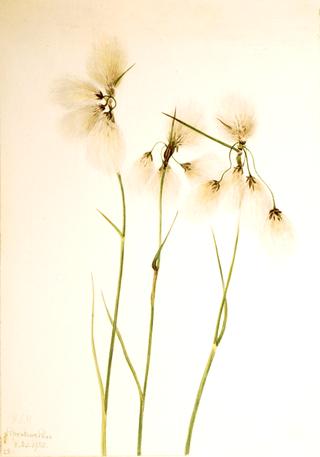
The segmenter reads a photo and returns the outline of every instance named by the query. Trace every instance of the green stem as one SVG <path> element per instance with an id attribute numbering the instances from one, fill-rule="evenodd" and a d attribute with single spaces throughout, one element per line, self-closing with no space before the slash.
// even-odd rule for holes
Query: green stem
<path id="1" fill-rule="evenodd" d="M 106 428 L 107 426 L 107 418 L 109 399 L 109 394 L 111 375 L 112 365 L 117 324 L 119 308 L 120 297 L 122 281 L 124 260 L 125 234 L 126 236 L 126 210 L 125 197 L 123 185 L 121 176 L 118 172 L 117 177 L 119 182 L 121 194 L 122 204 L 122 226 L 120 252 L 120 264 L 119 269 L 117 289 L 115 302 L 113 323 L 109 349 L 109 354 L 108 359 L 106 379 L 104 401 L 104 409 L 106 417 Z"/>
<path id="2" fill-rule="evenodd" d="M 178 216 L 178 211 L 177 211 L 174 218 L 172 223 L 167 233 L 158 250 L 152 262 L 152 268 L 155 269 L 159 268 L 159 266 L 158 261 L 162 250 L 170 234 L 173 227 Z"/>
<path id="3" fill-rule="evenodd" d="M 232 166 L 232 160 L 231 155 L 233 150 L 235 150 L 235 145 L 238 143 L 235 143 L 235 144 L 231 146 L 231 148 L 229 152 L 229 167 L 225 170 L 224 171 L 221 175 L 220 180 L 219 178 L 219 183 L 221 182 L 227 172 L 231 170 Z"/>
<path id="4" fill-rule="evenodd" d="M 162 241 L 162 234 L 163 214 L 163 194 L 164 182 L 167 169 L 168 168 L 163 168 L 162 170 L 160 182 L 159 202 L 159 225 L 158 240 L 159 248 L 161 247 Z M 159 257 L 159 261 L 160 263 L 160 259 Z"/>
<path id="5" fill-rule="evenodd" d="M 142 389 L 135 369 L 128 353 L 125 343 L 121 334 L 120 331 L 117 325 L 116 331 L 116 335 L 119 341 L 126 361 L 131 372 L 137 387 L 140 399 L 142 398 Z M 110 312 L 108 308 L 103 294 L 102 293 L 102 297 L 106 312 L 109 320 L 112 326 L 114 325 L 112 317 Z"/>
<path id="6" fill-rule="evenodd" d="M 150 301 L 150 315 L 149 326 L 148 345 L 144 379 L 142 397 L 140 401 L 139 421 L 138 428 L 137 455 L 141 456 L 142 442 L 143 430 L 144 412 L 150 366 L 152 346 L 154 318 L 154 307 L 158 275 L 160 266 L 160 261 L 162 241 L 163 203 L 163 190 L 166 171 L 166 168 L 162 168 L 162 171 L 160 183 L 159 204 L 159 228 L 158 243 L 159 247 L 155 257 L 156 261 L 153 264 L 153 277 L 151 294 Z"/>
<path id="7" fill-rule="evenodd" d="M 218 320 L 218 328 L 220 328 L 220 323 L 222 315 L 222 310 L 223 312 L 223 321 L 221 330 L 218 336 L 217 337 L 217 346 L 218 346 L 222 338 L 225 331 L 228 315 L 228 308 L 227 299 L 225 299 L 223 309 L 219 309 Z M 222 287 L 224 291 L 225 285 L 225 284 L 223 272 L 218 247 L 215 236 L 213 230 L 212 231 L 216 255 L 217 260 L 218 264 Z"/>
<path id="8" fill-rule="evenodd" d="M 91 345 L 94 362 L 98 381 L 101 400 L 101 452 L 102 456 L 106 456 L 106 417 L 104 409 L 104 388 L 103 384 L 100 370 L 97 357 L 94 338 L 94 310 L 95 306 L 94 295 L 94 282 L 93 277 L 91 274 L 92 282 L 92 302 L 91 325 Z"/>
<path id="9" fill-rule="evenodd" d="M 214 343 L 211 350 L 204 370 L 198 390 L 191 417 L 188 430 L 187 438 L 185 446 L 185 455 L 189 455 L 194 424 L 195 422 L 196 416 L 201 398 L 202 394 L 205 384 L 211 365 L 216 352 L 217 345 Z"/>
<path id="10" fill-rule="evenodd" d="M 249 177 L 250 176 L 252 176 L 251 170 L 250 168 L 250 164 L 248 159 L 248 155 L 246 150 L 244 147 L 243 151 L 245 156 L 245 162 L 247 165 L 247 169 Z"/>
<path id="11" fill-rule="evenodd" d="M 272 200 L 274 209 L 276 206 L 275 197 L 273 192 L 269 185 L 266 182 L 260 175 L 257 170 L 253 153 L 246 147 L 245 150 L 249 152 L 252 160 L 254 170 L 256 175 L 267 188 L 269 190 Z"/>
<path id="12" fill-rule="evenodd" d="M 192 435 L 197 413 L 202 395 L 204 388 L 211 366 L 213 360 L 216 352 L 217 346 L 217 342 L 219 327 L 219 319 L 217 319 L 215 331 L 211 350 L 210 351 L 200 383 L 197 393 L 191 416 L 189 424 L 185 446 L 185 455 L 189 454 L 190 450 Z M 239 235 L 239 224 L 238 226 L 231 264 L 229 270 L 226 284 L 224 288 L 223 295 L 221 302 L 219 312 L 219 316 L 222 311 L 225 301 L 233 270 L 237 250 Z"/>

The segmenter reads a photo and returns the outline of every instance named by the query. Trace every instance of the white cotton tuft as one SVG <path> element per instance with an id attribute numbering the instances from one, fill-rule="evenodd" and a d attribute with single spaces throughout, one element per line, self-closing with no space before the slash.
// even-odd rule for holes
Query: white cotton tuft
<path id="1" fill-rule="evenodd" d="M 54 101 L 64 107 L 68 109 L 76 108 L 82 105 L 97 105 L 97 99 L 96 94 L 100 92 L 95 85 L 90 82 L 86 81 L 82 81 L 78 79 L 74 78 L 68 78 L 61 80 L 57 81 L 52 91 L 52 96 Z"/>
<path id="2" fill-rule="evenodd" d="M 217 118 L 220 129 L 222 131 L 233 141 L 238 142 L 245 142 L 251 136 L 252 136 L 255 130 L 256 124 L 254 111 L 251 105 L 247 101 L 235 96 L 225 98 L 218 113 Z"/>
<path id="3" fill-rule="evenodd" d="M 116 124 L 106 118 L 103 114 L 99 120 L 98 120 L 88 136 L 88 140 L 87 157 L 90 164 L 97 170 L 109 174 L 121 172 L 123 168 L 125 159 L 125 147 L 123 138 L 119 128 Z"/>
<path id="4" fill-rule="evenodd" d="M 191 146 L 197 143 L 200 138 L 200 134 L 199 134 L 189 127 L 188 127 L 176 120 L 173 122 L 173 118 L 169 118 L 167 130 L 168 130 L 168 142 L 171 141 L 178 148 L 182 146 Z M 178 108 L 175 113 L 175 117 L 198 129 L 201 120 L 201 116 L 198 109 L 195 108 L 194 104 L 191 103 Z"/>
<path id="5" fill-rule="evenodd" d="M 182 165 L 184 169 L 186 177 L 190 185 L 195 185 L 205 181 L 209 181 L 212 176 L 216 174 L 217 168 L 216 161 L 212 155 L 208 154 L 203 156 Z"/>
<path id="6" fill-rule="evenodd" d="M 258 178 L 254 178 L 255 182 L 253 186 L 248 186 L 248 176 L 246 180 L 241 208 L 241 217 L 243 222 L 247 228 L 252 229 L 257 231 L 261 230 L 261 227 L 264 227 L 265 221 L 265 216 L 268 212 L 270 205 L 272 199 L 269 191 L 266 187 Z"/>
<path id="7" fill-rule="evenodd" d="M 87 65 L 87 70 L 90 77 L 99 84 L 110 89 L 114 89 L 120 81 L 117 79 L 124 73 L 127 68 L 127 60 L 124 51 L 116 39 L 112 39 L 107 42 L 97 44 L 93 49 Z"/>
<path id="8" fill-rule="evenodd" d="M 174 201 L 174 199 L 178 198 L 181 190 L 181 180 L 180 178 L 174 170 L 169 166 L 168 165 L 164 182 L 164 194 L 166 199 Z M 159 172 L 158 171 L 160 177 L 160 170 Z"/>
<path id="9" fill-rule="evenodd" d="M 221 185 L 216 181 L 207 181 L 202 183 L 192 190 L 187 197 L 183 210 L 183 214 L 189 219 L 195 222 L 210 222 L 216 215 L 219 209 L 224 190 L 223 185 Z"/>
<path id="10" fill-rule="evenodd" d="M 138 192 L 144 191 L 148 191 L 148 187 L 150 182 L 157 172 L 157 169 L 154 163 L 151 152 L 147 152 L 135 161 L 129 172 L 128 179 L 129 185 L 132 190 Z"/>
<path id="11" fill-rule="evenodd" d="M 270 255 L 277 257 L 282 257 L 291 254 L 293 250 L 294 244 L 294 234 L 293 229 L 291 223 L 287 217 L 281 213 L 281 217 L 274 217 L 270 218 L 270 211 L 265 221 L 263 233 L 263 239 L 264 245 Z"/>
<path id="12" fill-rule="evenodd" d="M 245 189 L 245 179 L 242 172 L 237 170 L 236 168 L 233 168 L 225 174 L 222 180 L 223 190 L 223 194 L 221 198 L 221 206 L 225 212 L 233 212 L 238 211 L 241 206 L 244 193 Z"/>
<path id="13" fill-rule="evenodd" d="M 62 130 L 64 134 L 70 137 L 86 136 L 90 133 L 96 124 L 101 115 L 101 110 L 96 106 L 98 105 L 92 106 L 87 105 L 71 111 L 64 115 L 61 121 Z"/>
<path id="14" fill-rule="evenodd" d="M 180 178 L 176 172 L 168 165 L 166 168 L 165 178 L 163 184 L 163 201 L 166 206 L 175 207 L 177 206 L 181 195 L 182 186 L 182 182 Z M 155 197 L 157 202 L 159 200 L 161 177 L 163 172 L 163 168 L 159 168 L 151 178 L 148 183 L 149 192 Z"/>

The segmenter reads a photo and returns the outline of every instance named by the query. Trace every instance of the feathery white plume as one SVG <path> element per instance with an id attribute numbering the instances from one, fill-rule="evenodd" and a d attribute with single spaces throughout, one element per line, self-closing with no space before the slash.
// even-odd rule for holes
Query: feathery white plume
<path id="1" fill-rule="evenodd" d="M 241 143 L 245 143 L 250 136 L 254 133 L 256 124 L 254 112 L 249 103 L 240 98 L 234 97 L 229 97 L 224 100 L 224 103 L 217 116 L 218 121 L 221 128 L 231 140 Z"/>
<path id="2" fill-rule="evenodd" d="M 68 78 L 57 83 L 53 93 L 55 100 L 70 111 L 63 118 L 63 130 L 70 136 L 88 136 L 88 160 L 95 168 L 108 173 L 119 172 L 123 165 L 125 154 L 123 140 L 115 120 L 114 111 L 116 107 L 115 89 L 119 84 L 123 76 L 131 67 L 127 68 L 124 53 L 116 39 L 95 47 L 88 63 L 88 75 L 96 82 L 84 81 L 74 78 Z"/>
<path id="3" fill-rule="evenodd" d="M 88 137 L 87 156 L 89 162 L 95 169 L 100 170 L 108 174 L 118 173 L 122 171 L 125 154 L 125 146 L 123 137 L 119 128 L 115 123 L 106 122 L 105 118 L 100 118 L 100 120 L 95 124 Z"/>
<path id="4" fill-rule="evenodd" d="M 90 57 L 89 57 L 87 65 L 87 70 L 90 77 L 100 85 L 110 90 L 112 96 L 114 90 L 118 85 L 122 76 L 127 69 L 127 60 L 123 50 L 116 39 L 109 40 L 110 41 L 98 44 L 94 47 Z"/>
<path id="5" fill-rule="evenodd" d="M 187 198 L 187 200 L 183 212 L 187 218 L 197 222 L 203 222 L 210 221 L 214 216 L 220 205 L 221 199 L 223 192 L 223 187 L 218 181 L 214 180 L 210 180 L 202 183 L 192 190 Z"/>
<path id="6" fill-rule="evenodd" d="M 152 179 L 157 172 L 157 169 L 154 163 L 153 158 L 151 152 L 147 152 L 135 161 L 129 173 L 129 184 L 132 189 L 138 191 L 148 190 L 150 180 Z"/>
<path id="7" fill-rule="evenodd" d="M 168 141 L 175 145 L 177 149 L 182 146 L 190 146 L 198 142 L 200 137 L 199 134 L 192 129 L 184 125 L 178 121 L 170 119 L 168 126 Z M 195 127 L 199 124 L 201 116 L 192 104 L 187 105 L 183 106 L 176 110 L 174 117 L 178 118 Z"/>
<path id="8" fill-rule="evenodd" d="M 82 81 L 78 79 L 74 78 L 67 78 L 57 81 L 57 82 L 53 90 L 53 99 L 59 104 L 63 106 L 68 109 L 76 108 L 82 105 L 97 105 L 97 98 L 96 94 L 100 92 L 96 85 L 93 84 L 89 81 Z"/>
<path id="9" fill-rule="evenodd" d="M 266 248 L 271 255 L 279 256 L 283 255 L 288 254 L 292 251 L 294 238 L 293 229 L 291 224 L 287 217 L 277 208 L 273 208 L 273 209 L 269 211 L 267 219 L 265 222 L 263 236 Z"/>
<path id="10" fill-rule="evenodd" d="M 207 154 L 207 155 L 202 156 L 188 162 L 181 164 L 181 165 L 185 172 L 185 175 L 189 183 L 193 184 L 198 184 L 204 181 L 209 181 L 211 176 L 216 173 L 217 166 L 215 159 L 212 155 Z"/>

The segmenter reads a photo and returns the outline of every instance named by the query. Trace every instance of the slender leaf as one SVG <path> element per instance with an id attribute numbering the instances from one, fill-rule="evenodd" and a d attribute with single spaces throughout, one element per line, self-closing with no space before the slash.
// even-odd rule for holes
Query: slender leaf
<path id="1" fill-rule="evenodd" d="M 116 335 L 119 341 L 126 361 L 134 379 L 139 393 L 140 398 L 142 398 L 142 389 L 136 372 L 130 358 L 127 350 L 122 336 L 118 327 L 117 325 L 116 330 Z M 113 328 L 114 323 L 110 312 L 107 306 L 103 293 L 102 292 L 102 297 L 106 312 L 108 316 L 108 318 Z"/>
<path id="2" fill-rule="evenodd" d="M 110 225 L 114 228 L 121 238 L 123 237 L 123 234 L 119 228 L 103 213 L 98 209 L 97 210 Z"/>
<path id="3" fill-rule="evenodd" d="M 170 115 L 166 113 L 161 113 L 171 118 L 185 126 L 204 136 L 209 139 L 218 143 L 223 146 L 228 148 L 228 149 L 232 148 L 232 145 L 231 145 L 211 136 L 206 133 L 187 123 L 181 120 L 174 116 Z M 237 147 L 236 149 L 235 147 L 234 150 L 238 151 Z"/>

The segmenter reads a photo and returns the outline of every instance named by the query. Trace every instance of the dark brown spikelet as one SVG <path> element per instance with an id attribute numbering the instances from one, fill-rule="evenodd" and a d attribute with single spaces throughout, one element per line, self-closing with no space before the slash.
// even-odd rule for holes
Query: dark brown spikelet
<path id="1" fill-rule="evenodd" d="M 273 209 L 269 211 L 269 220 L 276 220 L 281 221 L 282 219 L 282 213 L 279 209 L 275 208 L 273 208 Z"/>

